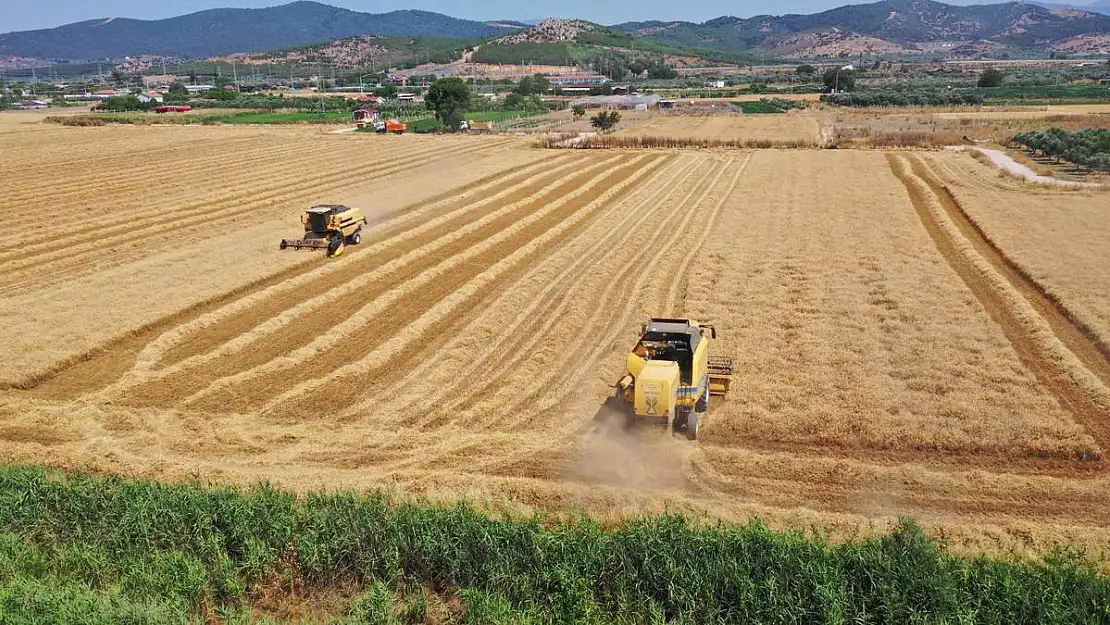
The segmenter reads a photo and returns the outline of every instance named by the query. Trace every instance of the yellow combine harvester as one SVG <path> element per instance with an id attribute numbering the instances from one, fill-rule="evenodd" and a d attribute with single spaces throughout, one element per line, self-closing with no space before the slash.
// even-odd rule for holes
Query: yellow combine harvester
<path id="1" fill-rule="evenodd" d="M 729 392 L 733 370 L 732 358 L 709 356 L 710 342 L 716 338 L 716 329 L 710 325 L 700 325 L 688 319 L 653 318 L 642 326 L 640 340 L 626 359 L 627 371 L 617 384 L 610 405 L 625 414 L 629 423 L 660 426 L 683 432 L 692 440 L 697 438 L 701 421 L 708 412 L 710 395 L 724 396 Z"/>
<path id="2" fill-rule="evenodd" d="M 341 255 L 346 244 L 357 245 L 361 240 L 361 230 L 368 222 L 359 209 L 340 205 L 319 205 L 311 208 L 302 216 L 301 220 L 306 230 L 302 239 L 282 239 L 279 249 L 326 249 L 329 257 Z"/>

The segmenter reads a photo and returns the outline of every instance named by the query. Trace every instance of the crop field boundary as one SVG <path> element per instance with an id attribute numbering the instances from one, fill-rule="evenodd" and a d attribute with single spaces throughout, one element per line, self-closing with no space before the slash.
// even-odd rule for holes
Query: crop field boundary
<path id="1" fill-rule="evenodd" d="M 1028 299 L 1029 284 L 1014 284 L 1005 270 L 1004 256 L 984 238 L 976 236 L 977 230 L 968 224 L 962 230 L 959 226 L 961 212 L 954 204 L 946 206 L 943 193 L 918 174 L 925 166 L 912 155 L 891 153 L 887 155 L 892 171 L 905 187 L 925 229 L 946 261 L 961 278 L 1004 333 L 1020 359 L 1039 380 L 1094 438 L 1102 452 L 1095 457 L 1083 456 L 1079 460 L 1102 460 L 1101 456 L 1110 446 L 1110 424 L 1105 417 L 1110 411 L 1110 390 L 1055 333 L 1051 323 Z M 996 250 L 994 254 L 982 255 L 980 249 Z"/>

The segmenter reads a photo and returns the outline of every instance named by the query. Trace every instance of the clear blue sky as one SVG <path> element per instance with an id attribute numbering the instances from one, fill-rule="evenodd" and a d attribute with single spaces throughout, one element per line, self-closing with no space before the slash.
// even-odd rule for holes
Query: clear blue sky
<path id="1" fill-rule="evenodd" d="M 364 12 L 382 12 L 399 9 L 423 9 L 469 19 L 532 19 L 546 17 L 578 17 L 606 24 L 651 19 L 678 19 L 700 21 L 723 15 L 745 17 L 758 14 L 811 13 L 862 0 L 785 0 L 777 2 L 749 0 L 696 0 L 685 2 L 670 0 L 567 0 L 532 2 L 516 0 L 324 0 L 328 4 Z M 141 19 L 159 19 L 212 8 L 231 7 L 254 8 L 284 4 L 284 0 L 47 0 L 41 3 L 33 0 L 0 0 L 0 32 L 46 28 L 83 20 L 108 17 L 129 17 Z M 1080 0 L 1075 4 L 1086 4 L 1086 0 Z M 971 3 L 965 0 L 955 4 Z"/>

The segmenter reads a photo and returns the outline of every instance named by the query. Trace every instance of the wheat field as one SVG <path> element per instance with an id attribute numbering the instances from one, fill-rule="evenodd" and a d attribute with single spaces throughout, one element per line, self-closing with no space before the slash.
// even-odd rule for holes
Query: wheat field
<path id="1" fill-rule="evenodd" d="M 696 140 L 794 142 L 816 144 L 821 141 L 821 133 L 817 117 L 801 110 L 784 114 L 750 114 L 728 113 L 698 116 L 684 115 L 659 115 L 649 120 L 618 132 L 618 137 L 649 137 L 691 139 Z M 726 102 L 719 106 L 729 106 Z"/>
<path id="2" fill-rule="evenodd" d="M 17 221 L 31 201 L 50 206 L 71 227 L 51 235 L 9 229 L 0 261 L 2 337 L 9 349 L 0 369 L 0 450 L 5 460 L 175 480 L 270 481 L 296 489 L 387 487 L 436 500 L 472 499 L 496 509 L 584 510 L 608 518 L 669 509 L 731 520 L 755 514 L 778 526 L 821 526 L 843 535 L 888 528 L 900 515 L 916 516 L 964 550 L 1042 550 L 1067 539 L 1108 555 L 1107 382 L 1090 342 L 1058 327 L 1075 321 L 1039 307 L 1029 289 L 1000 262 L 1027 263 L 1068 306 L 1070 293 L 1103 288 L 1106 247 L 1090 246 L 1058 229 L 1055 257 L 1014 235 L 974 192 L 992 178 L 963 171 L 979 165 L 961 155 L 845 150 L 539 150 L 510 137 L 333 136 L 307 128 L 39 128 L 0 134 L 1 215 Z M 699 441 L 611 427 L 598 416 L 641 321 L 651 315 L 687 315 L 718 327 L 715 351 L 737 359 L 733 394 L 712 404 Z M 318 201 L 363 206 L 373 222 L 362 242 L 337 259 L 277 249 L 278 239 L 297 233 L 299 211 Z M 1055 191 L 1053 225 L 1034 233 L 1043 240 L 1096 197 Z M 960 208 L 984 222 L 985 237 L 962 226 Z"/>

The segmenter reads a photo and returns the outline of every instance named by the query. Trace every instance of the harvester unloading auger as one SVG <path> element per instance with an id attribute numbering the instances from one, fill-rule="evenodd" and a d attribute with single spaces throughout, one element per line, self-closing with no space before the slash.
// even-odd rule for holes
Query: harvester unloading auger
<path id="1" fill-rule="evenodd" d="M 684 432 L 688 438 L 696 440 L 702 420 L 709 409 L 710 396 L 726 396 L 729 390 L 733 371 L 732 358 L 709 355 L 711 339 L 716 339 L 716 329 L 710 325 L 700 325 L 688 319 L 653 318 L 642 326 L 640 339 L 626 358 L 626 372 L 616 385 L 614 394 L 608 401 L 609 405 L 624 414 L 630 425 L 653 425 Z"/>
<path id="2" fill-rule="evenodd" d="M 329 257 L 341 255 L 346 244 L 357 245 L 361 240 L 361 230 L 368 222 L 359 209 L 340 205 L 319 205 L 311 208 L 303 214 L 301 220 L 306 230 L 302 239 L 281 239 L 280 249 L 284 250 L 289 248 L 318 250 L 325 249 Z"/>

